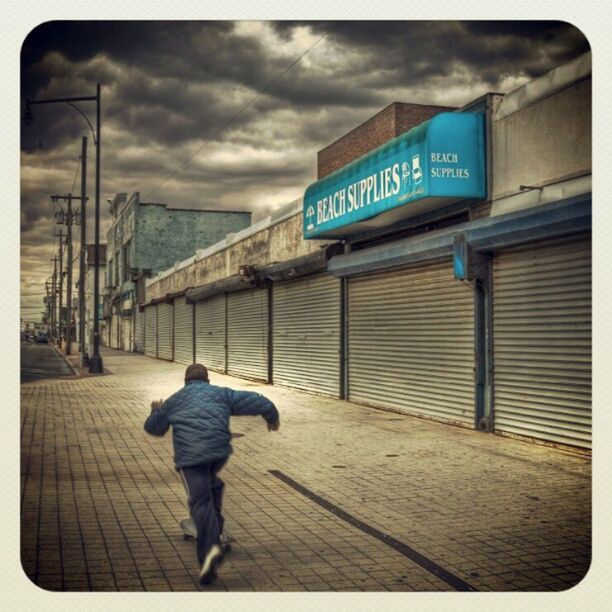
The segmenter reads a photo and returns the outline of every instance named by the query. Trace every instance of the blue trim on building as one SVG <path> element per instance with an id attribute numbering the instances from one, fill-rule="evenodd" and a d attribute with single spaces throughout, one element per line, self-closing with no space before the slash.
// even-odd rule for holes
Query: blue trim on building
<path id="1" fill-rule="evenodd" d="M 455 236 L 464 233 L 468 242 L 475 250 L 489 252 L 517 245 L 560 236 L 590 231 L 592 222 L 591 203 L 591 193 L 582 196 L 495 217 L 484 218 L 380 246 L 335 256 L 329 261 L 328 272 L 337 277 L 352 276 L 409 264 L 452 256 Z"/>

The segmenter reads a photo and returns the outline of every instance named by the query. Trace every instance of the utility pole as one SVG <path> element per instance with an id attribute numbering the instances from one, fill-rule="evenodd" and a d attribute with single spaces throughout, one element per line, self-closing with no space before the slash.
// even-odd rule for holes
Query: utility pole
<path id="1" fill-rule="evenodd" d="M 61 207 L 59 211 L 55 213 L 57 223 L 67 225 L 66 241 L 67 255 L 66 275 L 67 279 L 66 298 L 67 305 L 66 338 L 66 355 L 71 354 L 73 324 L 72 323 L 72 282 L 73 260 L 72 227 L 74 223 L 79 223 L 78 217 L 74 212 L 72 208 L 72 200 L 81 200 L 80 196 L 74 196 L 70 193 L 65 195 L 61 195 L 57 194 L 51 195 L 51 200 L 55 203 L 58 201 L 67 201 L 66 215 Z M 81 237 L 82 239 L 83 228 L 81 228 Z M 81 204 L 83 207 L 83 200 Z M 83 225 L 81 218 L 81 225 Z"/>
<path id="2" fill-rule="evenodd" d="M 47 327 L 47 333 L 50 335 L 51 324 L 52 320 L 51 316 L 52 300 L 50 293 L 50 283 L 46 281 L 45 285 L 46 295 L 46 301 L 47 315 L 46 319 Z"/>
<path id="3" fill-rule="evenodd" d="M 85 367 L 88 363 L 88 357 L 85 351 L 85 315 L 86 311 L 85 300 L 85 283 L 86 273 L 85 269 L 86 251 L 86 181 L 87 151 L 87 137 L 83 137 L 82 142 L 81 165 L 81 201 L 80 220 L 81 224 L 80 241 L 79 282 L 79 344 L 81 356 L 80 361 L 81 367 Z"/>
<path id="4" fill-rule="evenodd" d="M 57 344 L 61 349 L 62 331 L 62 308 L 63 286 L 63 246 L 62 242 L 63 238 L 63 232 L 61 229 L 58 235 L 59 239 L 59 281 L 58 308 L 57 327 L 58 325 L 57 338 Z"/>
<path id="5" fill-rule="evenodd" d="M 52 339 L 55 340 L 56 328 L 56 297 L 57 275 L 57 255 L 53 257 L 54 268 L 53 266 L 52 287 L 52 306 L 51 325 L 50 334 Z"/>
<path id="6" fill-rule="evenodd" d="M 94 278 L 93 337 L 93 352 L 90 362 L 90 373 L 103 373 L 103 362 L 99 352 L 99 298 L 100 264 L 99 258 L 100 244 L 99 240 L 100 228 L 100 175 L 101 153 L 101 97 L 100 84 L 98 83 L 96 92 L 96 137 L 96 172 L 95 195 L 95 216 L 94 233 L 95 251 L 94 256 L 95 274 Z"/>
<path id="7" fill-rule="evenodd" d="M 72 201 L 72 194 L 68 194 L 67 217 L 66 221 L 67 225 L 67 292 L 66 300 L 67 304 L 67 322 L 66 345 L 66 354 L 71 355 L 72 326 L 72 269 L 73 265 L 72 260 L 72 255 L 73 251 L 72 246 L 72 226 L 73 222 Z"/>

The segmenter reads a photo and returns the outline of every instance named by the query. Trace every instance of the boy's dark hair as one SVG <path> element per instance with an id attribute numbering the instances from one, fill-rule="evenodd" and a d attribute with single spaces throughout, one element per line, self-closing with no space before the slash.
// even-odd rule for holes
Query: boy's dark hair
<path id="1" fill-rule="evenodd" d="M 195 363 L 188 366 L 185 373 L 185 382 L 193 380 L 201 380 L 207 382 L 209 381 L 207 368 L 201 364 Z"/>

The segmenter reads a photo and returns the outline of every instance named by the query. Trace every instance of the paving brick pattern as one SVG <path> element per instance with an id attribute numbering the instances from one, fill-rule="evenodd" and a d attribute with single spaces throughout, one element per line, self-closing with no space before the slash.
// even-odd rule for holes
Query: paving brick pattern
<path id="1" fill-rule="evenodd" d="M 281 431 L 270 434 L 260 418 L 238 417 L 232 420 L 234 454 L 221 474 L 227 484 L 225 499 L 226 530 L 237 538 L 215 584 L 200 588 L 194 542 L 184 541 L 177 522 L 187 515 L 184 489 L 172 465 L 171 434 L 159 439 L 147 435 L 142 427 L 152 399 L 166 397 L 180 386 L 185 366 L 107 349 L 103 358 L 112 375 L 71 380 L 46 380 L 22 385 L 22 530 L 22 564 L 29 578 L 44 589 L 79 591 L 189 591 L 201 589 L 227 591 L 453 591 L 452 587 L 395 549 L 341 519 L 270 474 L 269 470 L 278 470 L 365 523 L 397 539 L 481 591 L 564 590 L 579 582 L 589 568 L 591 533 L 591 461 L 553 449 L 373 409 L 341 401 L 211 373 L 213 383 L 263 392 L 275 402 L 281 413 Z"/>

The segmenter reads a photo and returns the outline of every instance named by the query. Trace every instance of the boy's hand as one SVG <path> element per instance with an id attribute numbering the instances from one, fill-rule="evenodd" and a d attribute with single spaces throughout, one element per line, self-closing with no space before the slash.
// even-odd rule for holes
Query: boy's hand
<path id="1" fill-rule="evenodd" d="M 159 399 L 161 400 L 155 400 L 151 402 L 151 413 L 155 412 L 154 411 L 159 409 L 163 403 L 163 399 Z"/>
<path id="2" fill-rule="evenodd" d="M 280 421 L 276 421 L 274 422 L 267 422 L 267 425 L 268 431 L 278 431 L 280 426 Z"/>

